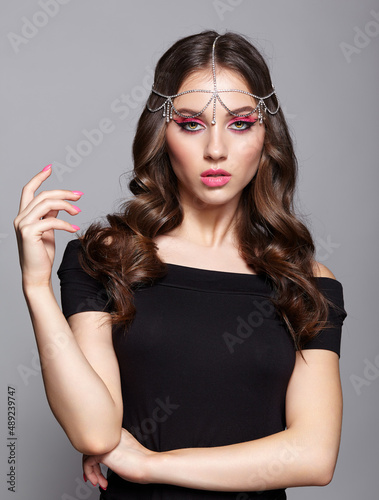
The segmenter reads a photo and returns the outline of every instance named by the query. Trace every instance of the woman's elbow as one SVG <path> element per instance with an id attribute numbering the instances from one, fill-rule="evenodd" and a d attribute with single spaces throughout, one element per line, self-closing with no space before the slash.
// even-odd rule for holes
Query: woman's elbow
<path id="1" fill-rule="evenodd" d="M 325 467 L 323 468 L 322 468 L 319 474 L 319 481 L 318 486 L 326 486 L 332 481 L 334 474 L 334 467 Z"/>
<path id="2" fill-rule="evenodd" d="M 314 477 L 314 486 L 327 486 L 331 482 L 333 478 L 336 465 L 336 459 L 331 457 L 324 454 L 319 457 L 317 461 L 317 465 L 316 468 L 314 463 L 313 465 Z"/>
<path id="3" fill-rule="evenodd" d="M 119 443 L 121 438 L 121 427 L 118 432 L 114 431 L 111 435 L 110 433 L 105 436 L 99 436 L 95 437 L 82 435 L 75 438 L 69 438 L 71 443 L 76 450 L 81 453 L 87 455 L 102 455 L 107 453 L 114 449 Z"/>

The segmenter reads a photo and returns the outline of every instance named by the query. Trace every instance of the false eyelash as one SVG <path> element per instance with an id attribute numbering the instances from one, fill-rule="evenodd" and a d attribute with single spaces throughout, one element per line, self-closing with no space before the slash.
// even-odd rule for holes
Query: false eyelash
<path id="1" fill-rule="evenodd" d="M 258 122 L 258 119 L 254 117 L 253 119 L 251 116 L 251 115 L 247 117 L 236 117 L 229 123 L 232 124 L 236 122 L 252 123 L 253 125 L 257 120 Z"/>

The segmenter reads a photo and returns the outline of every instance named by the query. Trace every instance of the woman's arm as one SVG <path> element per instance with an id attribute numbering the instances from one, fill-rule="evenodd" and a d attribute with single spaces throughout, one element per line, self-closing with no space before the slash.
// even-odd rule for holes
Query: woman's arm
<path id="1" fill-rule="evenodd" d="M 80 453 L 93 454 L 105 453 L 116 447 L 120 439 L 122 424 L 122 402 L 118 364 L 112 344 L 111 327 L 101 324 L 109 314 L 95 311 L 81 312 L 70 316 L 67 322 L 60 309 L 52 291 L 42 287 L 38 289 L 29 289 L 24 292 L 33 326 L 40 356 L 44 384 L 47 398 L 52 412 L 64 430 L 72 444 Z"/>
<path id="2" fill-rule="evenodd" d="M 67 322 L 57 302 L 52 289 L 51 278 L 51 271 L 55 253 L 54 230 L 65 230 L 72 233 L 75 228 L 67 222 L 57 218 L 59 211 L 63 209 L 74 216 L 79 211 L 66 200 L 77 200 L 82 193 L 65 190 L 43 191 L 36 196 L 35 192 L 51 172 L 51 168 L 34 176 L 23 188 L 19 212 L 14 221 L 22 273 L 22 285 L 34 330 L 41 361 L 42 373 L 48 400 L 52 411 L 76 449 L 85 453 L 103 453 L 115 447 L 120 440 L 122 421 L 122 403 L 118 365 L 113 349 L 110 325 L 99 324 L 110 314 L 93 311 L 73 314 Z"/>
<path id="3" fill-rule="evenodd" d="M 331 481 L 336 463 L 339 448 L 342 414 L 342 398 L 337 353 L 325 350 L 306 350 L 304 354 L 306 362 L 297 354 L 295 367 L 287 390 L 286 407 L 287 430 L 256 440 L 222 447 L 181 449 L 161 453 L 149 456 L 147 462 L 146 481 L 210 490 L 231 491 L 249 491 L 301 486 L 326 485 Z"/>
<path id="4" fill-rule="evenodd" d="M 289 383 L 286 399 L 287 429 L 277 433 L 257 440 L 219 447 L 178 449 L 165 452 L 155 453 L 145 448 L 127 431 L 123 428 L 121 441 L 115 449 L 103 456 L 86 457 L 84 461 L 84 474 L 95 485 L 98 481 L 104 488 L 107 484 L 96 464 L 103 463 L 126 480 L 141 483 L 161 483 L 206 490 L 227 491 L 255 491 L 303 486 L 323 486 L 331 481 L 336 463 L 340 440 L 342 413 L 342 396 L 339 373 L 339 359 L 336 353 L 326 350 L 309 349 L 303 352 L 306 362 L 297 353 L 295 367 Z"/>

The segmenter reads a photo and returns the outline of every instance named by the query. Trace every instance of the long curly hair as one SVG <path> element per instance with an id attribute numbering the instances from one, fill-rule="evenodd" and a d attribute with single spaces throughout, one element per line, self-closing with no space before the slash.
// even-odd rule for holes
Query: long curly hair
<path id="1" fill-rule="evenodd" d="M 264 275 L 274 290 L 273 301 L 291 335 L 298 350 L 327 325 L 328 301 L 319 290 L 314 274 L 314 259 L 315 247 L 310 232 L 294 211 L 294 195 L 298 167 L 291 137 L 283 114 L 281 110 L 276 114 L 265 117 L 265 137 L 262 155 L 257 173 L 242 192 L 239 203 L 242 216 L 235 222 L 240 254 L 249 266 L 258 274 Z M 94 221 L 80 238 L 81 244 L 80 263 L 90 275 L 104 284 L 112 304 L 111 323 L 129 325 L 135 316 L 134 291 L 141 285 L 150 284 L 167 273 L 167 266 L 157 256 L 157 247 L 153 240 L 156 236 L 166 234 L 181 224 L 183 217 L 176 178 L 167 152 L 165 138 L 166 123 L 161 112 L 151 113 L 145 107 L 139 119 L 133 145 L 134 170 L 128 187 L 134 196 L 122 203 L 119 212 L 107 215 L 108 226 Z M 167 96 L 176 94 L 182 83 L 190 74 L 202 69 L 211 69 L 211 49 L 218 32 L 206 31 L 179 40 L 159 59 L 155 72 L 154 87 Z M 263 96 L 272 92 L 272 83 L 267 65 L 261 54 L 244 36 L 229 31 L 219 38 L 215 48 L 216 65 L 235 71 L 245 79 L 252 93 Z M 162 98 L 152 93 L 149 97 L 149 106 L 156 108 L 162 104 Z M 275 94 L 265 101 L 270 109 L 275 109 L 278 103 Z"/>

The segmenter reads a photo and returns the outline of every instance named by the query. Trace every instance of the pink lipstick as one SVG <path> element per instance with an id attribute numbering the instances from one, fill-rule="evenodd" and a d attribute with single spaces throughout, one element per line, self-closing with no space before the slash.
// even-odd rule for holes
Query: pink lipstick
<path id="1" fill-rule="evenodd" d="M 206 185 L 212 187 L 222 186 L 229 182 L 231 178 L 231 174 L 223 169 L 219 169 L 215 170 L 213 169 L 209 169 L 201 173 L 201 181 Z"/>

